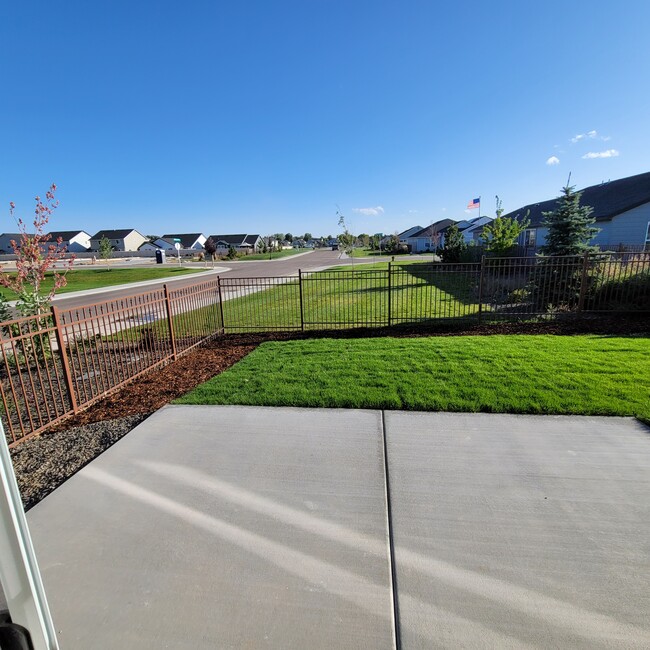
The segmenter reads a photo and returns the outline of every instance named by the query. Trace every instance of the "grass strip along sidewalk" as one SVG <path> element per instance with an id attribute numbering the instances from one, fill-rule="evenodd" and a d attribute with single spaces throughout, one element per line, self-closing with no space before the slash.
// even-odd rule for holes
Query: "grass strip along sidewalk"
<path id="1" fill-rule="evenodd" d="M 371 408 L 437 411 L 637 416 L 645 421 L 650 420 L 650 338 L 645 336 L 613 337 L 597 335 L 573 336 L 532 335 L 497 335 L 418 338 L 321 339 L 265 343 L 229 370 L 203 384 L 175 402 L 186 404 L 225 404 L 314 407 Z"/>
<path id="2" fill-rule="evenodd" d="M 57 294 L 112 286 L 137 282 L 167 278 L 171 279 L 178 276 L 202 271 L 204 269 L 175 267 L 145 268 L 114 268 L 108 269 L 104 268 L 91 269 L 72 269 L 66 274 L 67 286 L 57 290 Z M 43 292 L 49 291 L 53 284 L 53 275 L 49 273 L 42 285 Z M 15 293 L 8 289 L 3 288 L 2 292 L 7 300 L 15 300 L 17 297 Z"/>

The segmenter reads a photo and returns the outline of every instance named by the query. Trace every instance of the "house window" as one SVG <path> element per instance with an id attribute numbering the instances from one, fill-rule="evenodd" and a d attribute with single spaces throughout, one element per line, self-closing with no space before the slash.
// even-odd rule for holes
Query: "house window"
<path id="1" fill-rule="evenodd" d="M 527 229 L 524 233 L 524 246 L 527 248 L 536 248 L 536 229 Z"/>
<path id="2" fill-rule="evenodd" d="M 645 241 L 646 245 L 649 244 L 650 244 L 650 220 L 647 225 L 646 235 L 646 239 Z"/>

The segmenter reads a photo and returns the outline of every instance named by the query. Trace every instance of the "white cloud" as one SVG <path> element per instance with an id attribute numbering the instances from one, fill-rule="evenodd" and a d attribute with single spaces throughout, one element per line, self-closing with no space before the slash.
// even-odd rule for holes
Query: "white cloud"
<path id="1" fill-rule="evenodd" d="M 552 156 L 547 159 L 546 164 L 547 165 L 551 166 L 560 164 L 560 160 L 556 156 Z"/>
<path id="2" fill-rule="evenodd" d="M 409 214 L 414 214 L 420 212 L 417 210 L 408 210 Z"/>
<path id="3" fill-rule="evenodd" d="M 578 134 L 569 140 L 574 144 L 582 140 L 587 139 L 598 139 L 603 141 L 607 141 L 612 138 L 609 136 L 599 136 L 597 130 L 591 130 L 586 133 Z"/>
<path id="4" fill-rule="evenodd" d="M 618 150 L 614 149 L 610 149 L 605 151 L 599 152 L 589 152 L 581 157 L 584 159 L 591 159 L 606 158 L 617 157 L 620 155 Z"/>
<path id="5" fill-rule="evenodd" d="M 353 211 L 354 212 L 360 213 L 367 216 L 377 216 L 384 213 L 384 208 L 381 206 L 375 206 L 377 207 L 358 208 L 354 208 Z"/>

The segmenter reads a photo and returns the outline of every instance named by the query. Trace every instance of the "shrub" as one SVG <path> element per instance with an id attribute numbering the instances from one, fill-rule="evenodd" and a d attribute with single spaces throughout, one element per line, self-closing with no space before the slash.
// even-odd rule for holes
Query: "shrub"
<path id="1" fill-rule="evenodd" d="M 635 268 L 625 270 L 614 276 L 613 265 L 609 264 L 599 279 L 592 275 L 592 287 L 585 300 L 585 309 L 608 311 L 650 311 L 650 270 L 635 271 Z"/>

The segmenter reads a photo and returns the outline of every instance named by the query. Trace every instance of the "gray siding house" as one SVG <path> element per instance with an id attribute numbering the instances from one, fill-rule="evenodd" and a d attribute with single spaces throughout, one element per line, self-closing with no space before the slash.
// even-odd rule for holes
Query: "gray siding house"
<path id="1" fill-rule="evenodd" d="M 13 248 L 11 245 L 11 241 L 20 242 L 21 233 L 2 233 L 0 236 L 0 253 L 14 254 Z"/>
<path id="2" fill-rule="evenodd" d="M 411 248 L 411 253 L 417 253 L 433 251 L 439 246 L 442 246 L 444 241 L 444 231 L 450 226 L 456 222 L 452 219 L 444 219 L 434 223 L 427 227 L 415 232 L 404 238 L 404 240 Z"/>
<path id="3" fill-rule="evenodd" d="M 592 207 L 596 227 L 601 229 L 590 242 L 604 250 L 628 250 L 635 251 L 650 250 L 650 172 L 595 185 L 583 189 L 580 204 Z M 543 213 L 552 211 L 556 208 L 558 199 L 554 198 L 543 202 L 527 205 L 504 216 L 522 220 L 529 211 L 530 227 L 520 236 L 519 245 L 533 252 L 544 244 L 548 230 L 543 224 L 544 218 Z"/>
<path id="4" fill-rule="evenodd" d="M 234 247 L 237 252 L 254 253 L 258 251 L 261 246 L 262 242 L 260 235 L 256 234 L 240 234 L 222 235 L 210 235 L 217 248 L 217 254 L 223 254 L 227 253 L 230 247 Z"/>

